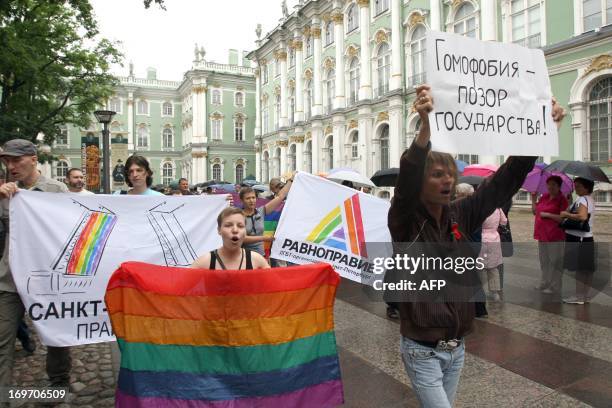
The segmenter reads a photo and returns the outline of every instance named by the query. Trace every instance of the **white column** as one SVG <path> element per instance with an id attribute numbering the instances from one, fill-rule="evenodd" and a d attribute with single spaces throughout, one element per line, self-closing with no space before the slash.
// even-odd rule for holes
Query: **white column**
<path id="1" fill-rule="evenodd" d="M 441 31 L 441 17 L 440 0 L 430 0 L 430 29 L 432 30 Z"/>
<path id="2" fill-rule="evenodd" d="M 208 181 L 209 178 L 208 173 L 209 167 L 208 158 L 208 154 L 204 153 L 203 157 L 199 158 L 201 169 L 202 179 L 203 183 L 204 181 Z"/>
<path id="3" fill-rule="evenodd" d="M 312 23 L 311 32 L 311 36 L 313 37 L 314 47 L 314 72 L 313 79 L 314 91 L 313 116 L 319 116 L 323 114 L 322 103 L 322 71 L 321 64 L 322 54 L 321 33 L 321 29 L 319 26 L 319 18 L 314 18 Z"/>
<path id="4" fill-rule="evenodd" d="M 360 13 L 360 62 L 360 79 L 359 100 L 367 100 L 372 98 L 371 69 L 370 46 L 370 5 L 369 0 L 359 0 L 358 2 Z"/>
<path id="5" fill-rule="evenodd" d="M 200 139 L 202 143 L 208 143 L 207 132 L 207 124 L 208 120 L 207 105 L 207 86 L 201 86 L 201 91 L 198 96 L 200 100 L 200 109 L 201 117 L 197 119 L 200 124 Z"/>
<path id="6" fill-rule="evenodd" d="M 401 34 L 402 30 L 401 19 L 401 9 L 400 0 L 391 0 L 391 42 L 392 50 L 391 67 L 390 90 L 400 89 L 402 86 L 402 62 L 401 51 L 402 43 Z"/>
<path id="7" fill-rule="evenodd" d="M 366 177 L 371 177 L 373 165 L 372 160 L 372 130 L 371 107 L 365 106 L 359 109 L 358 129 L 359 135 L 359 153 L 361 157 L 359 164 L 359 172 Z"/>
<path id="8" fill-rule="evenodd" d="M 344 51 L 344 37 L 343 14 L 341 10 L 337 10 L 331 15 L 334 22 L 335 59 L 335 94 L 334 109 L 340 109 L 345 108 L 345 74 Z"/>
<path id="9" fill-rule="evenodd" d="M 280 90 L 281 100 L 281 110 L 280 127 L 288 127 L 288 102 L 287 79 L 287 53 L 283 44 L 281 44 L 282 49 L 278 51 L 276 57 L 280 64 L 281 73 L 280 76 L 280 84 L 281 92 Z"/>
<path id="10" fill-rule="evenodd" d="M 303 43 L 300 37 L 296 37 L 292 44 L 295 50 L 295 62 L 296 66 L 295 73 L 295 81 L 296 85 L 295 94 L 295 122 L 298 123 L 304 121 L 304 112 L 303 83 Z"/>
<path id="11" fill-rule="evenodd" d="M 574 36 L 577 36 L 583 33 L 583 23 L 581 20 L 582 12 L 581 10 L 582 6 L 582 2 L 577 0 L 573 0 L 573 5 L 574 27 Z"/>
<path id="12" fill-rule="evenodd" d="M 312 122 L 312 173 L 314 174 L 318 173 L 321 167 L 319 154 L 320 152 L 323 135 L 323 131 L 322 122 L 318 120 L 316 120 Z"/>
<path id="13" fill-rule="evenodd" d="M 346 128 L 344 115 L 338 115 L 333 117 L 333 139 L 334 159 L 332 164 L 330 164 L 330 168 L 342 167 L 344 158 L 345 151 L 343 148 L 344 144 L 345 130 Z"/>
<path id="14" fill-rule="evenodd" d="M 262 130 L 261 123 L 261 66 L 259 65 L 256 69 L 255 73 L 256 93 L 256 119 L 255 126 L 254 135 L 256 139 L 261 136 L 261 128 Z"/>
<path id="15" fill-rule="evenodd" d="M 261 163 L 262 157 L 261 151 L 262 153 L 262 147 L 260 142 L 256 140 L 255 145 L 255 179 L 259 181 L 261 181 L 261 173 L 262 167 Z"/>
<path id="16" fill-rule="evenodd" d="M 296 144 L 296 156 L 295 158 L 296 162 L 296 166 L 295 164 L 296 171 L 302 171 L 304 168 L 303 164 L 304 158 L 303 152 L 304 142 L 304 136 L 299 136 L 295 139 L 297 139 Z"/>
<path id="17" fill-rule="evenodd" d="M 481 14 L 480 18 L 481 36 L 482 34 L 481 40 L 486 41 L 497 41 L 497 30 L 496 7 L 497 2 L 493 1 L 481 1 Z"/>
<path id="18" fill-rule="evenodd" d="M 280 162 L 280 167 L 279 176 L 283 176 L 288 170 L 287 151 L 288 150 L 287 145 L 288 144 L 287 140 L 283 140 L 280 149 L 281 149 Z"/>
<path id="19" fill-rule="evenodd" d="M 196 90 L 197 87 L 193 86 L 191 94 L 192 102 L 192 143 L 199 143 L 198 137 L 199 137 L 200 116 L 199 99 Z"/>
<path id="20" fill-rule="evenodd" d="M 127 103 L 128 107 L 128 151 L 134 151 L 134 109 L 133 107 L 134 103 L 133 92 L 128 92 L 128 99 Z"/>
<path id="21" fill-rule="evenodd" d="M 402 102 L 401 98 L 395 97 L 390 101 L 389 116 L 389 155 L 390 153 L 389 161 L 390 167 L 399 167 L 401 151 L 401 138 L 405 137 L 402 124 Z"/>
<path id="22" fill-rule="evenodd" d="M 585 110 L 580 102 L 569 106 L 571 110 L 571 118 L 572 122 L 571 125 L 573 132 L 573 159 L 577 161 L 583 161 L 585 157 L 583 138 L 583 129 L 582 124 L 585 117 Z"/>

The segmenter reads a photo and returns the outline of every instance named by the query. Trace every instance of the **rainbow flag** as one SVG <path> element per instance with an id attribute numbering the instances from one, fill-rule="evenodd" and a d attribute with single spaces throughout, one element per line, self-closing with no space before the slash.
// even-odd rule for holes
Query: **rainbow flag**
<path id="1" fill-rule="evenodd" d="M 224 271 L 165 267 L 128 261 L 115 271 L 108 284 L 105 300 L 121 352 L 121 365 L 116 394 L 116 407 L 212 407 L 216 408 L 267 407 L 335 407 L 344 402 L 334 330 L 333 307 L 339 276 L 328 264 L 314 264 L 284 268 L 241 271 Z"/>
<path id="2" fill-rule="evenodd" d="M 117 215 L 96 211 L 91 211 L 87 216 L 87 220 L 82 229 L 69 258 L 65 273 L 68 275 L 87 276 L 93 276 L 96 271 L 107 241 L 113 228 L 117 221 Z"/>
<path id="3" fill-rule="evenodd" d="M 264 220 L 264 236 L 274 236 L 276 230 L 284 207 L 284 202 L 277 207 L 275 211 L 265 215 Z M 270 257 L 272 242 L 264 241 L 264 249 L 266 257 Z"/>

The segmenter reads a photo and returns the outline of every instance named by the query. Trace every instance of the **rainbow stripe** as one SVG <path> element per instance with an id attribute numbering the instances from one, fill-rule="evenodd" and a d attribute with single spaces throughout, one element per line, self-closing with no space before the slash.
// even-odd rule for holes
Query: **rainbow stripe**
<path id="1" fill-rule="evenodd" d="M 339 277 L 328 264 L 318 264 L 275 269 L 240 271 L 215 271 L 165 267 L 133 262 L 123 263 L 110 279 L 105 299 L 121 352 L 121 365 L 116 395 L 116 406 L 136 407 L 286 407 L 333 407 L 343 403 L 343 393 L 333 323 L 333 305 Z"/>
<path id="2" fill-rule="evenodd" d="M 284 201 L 277 209 L 269 214 L 266 214 L 264 218 L 264 236 L 274 236 L 276 230 L 284 207 Z M 269 257 L 272 244 L 272 242 L 264 241 L 264 248 L 266 256 Z"/>
<path id="3" fill-rule="evenodd" d="M 76 242 L 71 254 L 66 270 L 66 274 L 70 275 L 85 276 L 94 276 L 98 266 L 107 241 L 113 228 L 117 221 L 117 215 L 95 211 L 90 213 L 85 226 L 82 230 Z"/>
<path id="4" fill-rule="evenodd" d="M 306 239 L 308 241 L 336 248 L 342 250 L 351 252 L 356 255 L 367 258 L 367 254 L 361 208 L 358 194 L 356 194 L 343 202 L 343 205 L 335 208 L 326 215 L 309 234 Z M 344 220 L 348 231 L 348 235 L 345 231 L 342 214 L 342 209 L 344 209 Z"/>

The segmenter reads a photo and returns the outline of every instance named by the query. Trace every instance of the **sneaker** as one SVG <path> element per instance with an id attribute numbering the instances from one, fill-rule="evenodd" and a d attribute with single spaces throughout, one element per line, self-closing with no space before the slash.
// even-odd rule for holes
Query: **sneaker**
<path id="1" fill-rule="evenodd" d="M 394 319 L 398 319 L 399 318 L 399 314 L 397 309 L 393 307 L 389 306 L 387 306 L 386 314 L 388 318 Z"/>
<path id="2" fill-rule="evenodd" d="M 563 303 L 580 305 L 584 305 L 585 303 L 585 301 L 583 299 L 579 298 L 576 296 L 571 296 L 573 297 L 565 298 L 563 299 Z"/>

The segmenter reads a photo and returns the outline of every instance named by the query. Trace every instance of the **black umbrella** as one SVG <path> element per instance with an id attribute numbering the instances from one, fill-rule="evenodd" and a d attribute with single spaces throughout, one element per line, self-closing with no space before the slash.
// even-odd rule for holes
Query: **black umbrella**
<path id="1" fill-rule="evenodd" d="M 378 171 L 371 177 L 371 181 L 378 187 L 394 187 L 396 184 L 396 180 L 399 174 L 399 168 L 393 168 Z"/>
<path id="2" fill-rule="evenodd" d="M 473 186 L 477 186 L 481 184 L 485 178 L 480 176 L 460 176 L 458 180 L 458 184 L 462 184 L 463 183 L 469 184 Z"/>
<path id="3" fill-rule="evenodd" d="M 578 161 L 558 160 L 545 167 L 543 170 L 548 172 L 557 171 L 594 181 L 599 181 L 607 183 L 611 183 L 609 179 L 603 171 L 598 167 L 594 165 Z"/>

